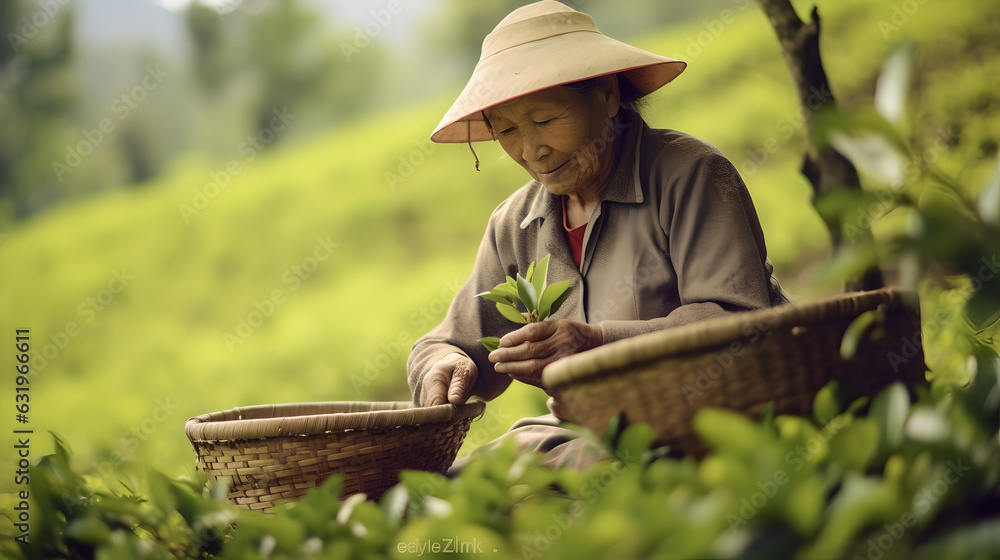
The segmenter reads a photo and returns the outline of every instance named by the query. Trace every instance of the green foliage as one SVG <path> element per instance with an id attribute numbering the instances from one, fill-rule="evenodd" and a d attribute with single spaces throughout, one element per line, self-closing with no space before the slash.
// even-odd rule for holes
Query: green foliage
<path id="1" fill-rule="evenodd" d="M 484 337 L 478 341 L 490 352 L 494 351 L 499 347 L 500 341 L 500 337 Z"/>
<path id="2" fill-rule="evenodd" d="M 916 49 L 913 44 L 904 44 L 889 56 L 879 76 L 874 108 L 824 115 L 817 132 L 818 143 L 831 144 L 852 160 L 871 182 L 868 192 L 853 194 L 837 192 L 818 203 L 818 207 L 851 241 L 837 248 L 837 256 L 820 281 L 839 279 L 846 272 L 856 272 L 874 264 L 899 271 L 904 286 L 916 290 L 918 278 L 956 288 L 969 279 L 973 289 L 963 309 L 981 343 L 992 344 L 992 334 L 1000 325 L 1000 283 L 996 282 L 1000 239 L 1000 169 L 990 175 L 990 179 L 979 188 L 969 186 L 937 167 L 941 146 L 935 151 L 923 151 L 913 138 L 920 136 L 906 118 L 909 109 L 908 88 Z M 852 356 L 861 334 L 870 329 L 878 331 L 879 315 L 874 311 L 862 315 L 849 327 L 840 353 Z M 875 236 L 858 235 L 863 231 L 871 231 Z"/>
<path id="3" fill-rule="evenodd" d="M 77 136 L 71 118 L 79 102 L 79 88 L 73 79 L 75 56 L 73 42 L 75 12 L 72 6 L 57 5 L 49 12 L 41 12 L 38 4 L 22 0 L 9 0 L 0 5 L 0 29 L 4 30 L 5 43 L 0 50 L 0 161 L 0 228 L 4 228 L 15 218 L 21 218 L 48 204 L 49 199 L 67 194 L 64 186 L 53 184 L 49 162 L 40 147 L 57 146 L 62 150 L 62 143 Z M 43 16 L 47 25 L 39 26 L 31 20 Z"/>
<path id="4" fill-rule="evenodd" d="M 141 491 L 111 491 L 96 478 L 72 470 L 67 449 L 57 440 L 55 454 L 44 457 L 32 468 L 32 547 L 18 547 L 11 523 L 0 524 L 0 548 L 13 558 L 207 558 L 236 559 L 401 557 L 455 545 L 501 558 L 767 558 L 828 559 L 883 554 L 885 558 L 979 558 L 997 551 L 994 531 L 1000 521 L 1000 441 L 996 436 L 1000 405 L 997 355 L 981 347 L 972 386 L 939 397 L 925 392 L 910 406 L 904 387 L 891 386 L 876 396 L 866 417 L 859 402 L 823 422 L 802 417 L 777 417 L 770 426 L 727 411 L 705 409 L 696 416 L 696 429 L 712 450 L 701 462 L 668 458 L 649 448 L 654 436 L 648 425 L 633 425 L 622 431 L 610 427 L 604 443 L 609 458 L 581 470 L 544 467 L 538 454 L 517 454 L 511 442 L 485 452 L 453 478 L 425 472 L 403 471 L 402 481 L 375 504 L 358 495 L 338 501 L 341 479 L 335 476 L 297 502 L 280 504 L 272 517 L 225 503 L 225 484 L 205 489 L 205 479 L 172 479 L 149 468 Z M 816 418 L 831 413 L 830 405 L 817 402 Z"/>
<path id="5" fill-rule="evenodd" d="M 94 557 L 114 559 L 147 558 L 198 558 L 219 553 L 223 542 L 231 532 L 230 523 L 237 518 L 237 512 L 225 501 L 226 485 L 216 485 L 212 490 L 206 489 L 205 477 L 172 479 L 153 469 L 149 470 L 145 493 L 134 492 L 122 483 L 123 491 L 113 491 L 93 474 L 82 474 L 71 467 L 69 451 L 59 437 L 55 435 L 55 453 L 42 457 L 31 469 L 30 547 L 22 547 L 13 539 L 23 532 L 7 523 L 4 527 L 0 548 L 13 558 L 87 558 Z M 4 511 L 7 520 L 18 519 L 13 511 Z"/>
<path id="6" fill-rule="evenodd" d="M 843 337 L 840 352 L 841 357 L 845 360 L 853 359 L 859 343 L 870 328 L 880 323 L 880 318 L 885 318 L 876 310 L 869 310 L 857 317 L 848 327 Z"/>
<path id="7" fill-rule="evenodd" d="M 196 54 L 194 62 L 194 69 L 200 86 L 210 93 L 214 93 L 221 87 L 232 71 L 231 64 L 226 59 L 226 52 L 224 48 L 222 33 L 222 20 L 216 10 L 206 5 L 199 3 L 193 3 L 185 10 L 184 17 L 186 27 Z"/>
<path id="8" fill-rule="evenodd" d="M 520 324 L 534 323 L 546 320 L 555 313 L 571 292 L 569 281 L 561 281 L 546 286 L 548 264 L 551 255 L 547 255 L 536 264 L 533 260 L 530 264 L 524 277 L 518 273 L 515 280 L 508 276 L 505 281 L 487 292 L 475 295 L 494 302 L 499 312 L 510 321 Z M 486 337 L 478 341 L 491 352 L 497 349 L 500 339 L 496 337 Z M 524 308 L 523 312 L 518 309 L 518 303 Z"/>

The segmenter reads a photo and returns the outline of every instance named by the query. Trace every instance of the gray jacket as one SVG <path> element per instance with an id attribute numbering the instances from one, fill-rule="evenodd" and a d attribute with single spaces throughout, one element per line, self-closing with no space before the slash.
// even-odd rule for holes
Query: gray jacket
<path id="1" fill-rule="evenodd" d="M 551 253 L 547 283 L 570 279 L 573 291 L 553 318 L 600 324 L 607 343 L 644 333 L 789 301 L 772 273 L 760 225 L 748 191 L 733 165 L 714 147 L 694 137 L 672 130 L 651 129 L 636 114 L 624 113 L 615 122 L 623 137 L 621 151 L 601 203 L 596 207 L 585 231 L 582 263 L 577 269 L 570 252 L 562 222 L 562 202 L 535 180 L 528 183 L 499 205 L 491 216 L 470 277 L 457 294 L 441 324 L 414 343 L 407 365 L 408 379 L 415 403 L 419 403 L 422 378 L 434 363 L 453 351 L 472 358 L 479 370 L 474 394 L 488 400 L 502 393 L 512 381 L 507 375 L 496 373 L 478 339 L 488 335 L 500 337 L 520 326 L 503 318 L 491 301 L 474 297 L 519 272 L 525 274 L 529 264 Z"/>

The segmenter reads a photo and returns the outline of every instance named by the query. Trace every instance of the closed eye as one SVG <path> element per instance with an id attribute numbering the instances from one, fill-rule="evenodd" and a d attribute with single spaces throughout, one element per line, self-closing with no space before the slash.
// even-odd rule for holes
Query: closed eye
<path id="1" fill-rule="evenodd" d="M 503 135 L 507 135 L 513 133 L 514 129 L 512 126 L 508 128 L 500 131 L 499 134 Z"/>

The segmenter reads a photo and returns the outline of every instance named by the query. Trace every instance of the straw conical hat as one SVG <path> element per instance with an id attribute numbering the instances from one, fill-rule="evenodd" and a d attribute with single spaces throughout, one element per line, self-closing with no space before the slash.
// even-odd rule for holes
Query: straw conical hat
<path id="1" fill-rule="evenodd" d="M 684 70 L 686 63 L 647 52 L 601 34 L 590 16 L 553 0 L 544 0 L 515 10 L 500 22 L 484 40 L 481 56 L 467 85 L 431 135 L 431 141 L 444 143 L 493 140 L 483 118 L 482 110 L 527 94 L 551 87 L 609 74 L 622 73 L 644 95 L 654 91 L 672 80 Z"/>

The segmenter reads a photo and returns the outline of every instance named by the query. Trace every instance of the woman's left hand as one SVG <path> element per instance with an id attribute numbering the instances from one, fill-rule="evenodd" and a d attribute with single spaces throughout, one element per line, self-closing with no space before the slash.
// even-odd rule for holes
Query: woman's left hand
<path id="1" fill-rule="evenodd" d="M 562 319 L 528 324 L 508 334 L 501 339 L 498 349 L 489 354 L 489 360 L 495 364 L 494 369 L 499 373 L 504 373 L 516 380 L 542 388 L 541 373 L 545 366 L 561 358 L 599 346 L 603 343 L 603 331 L 600 326 Z"/>

